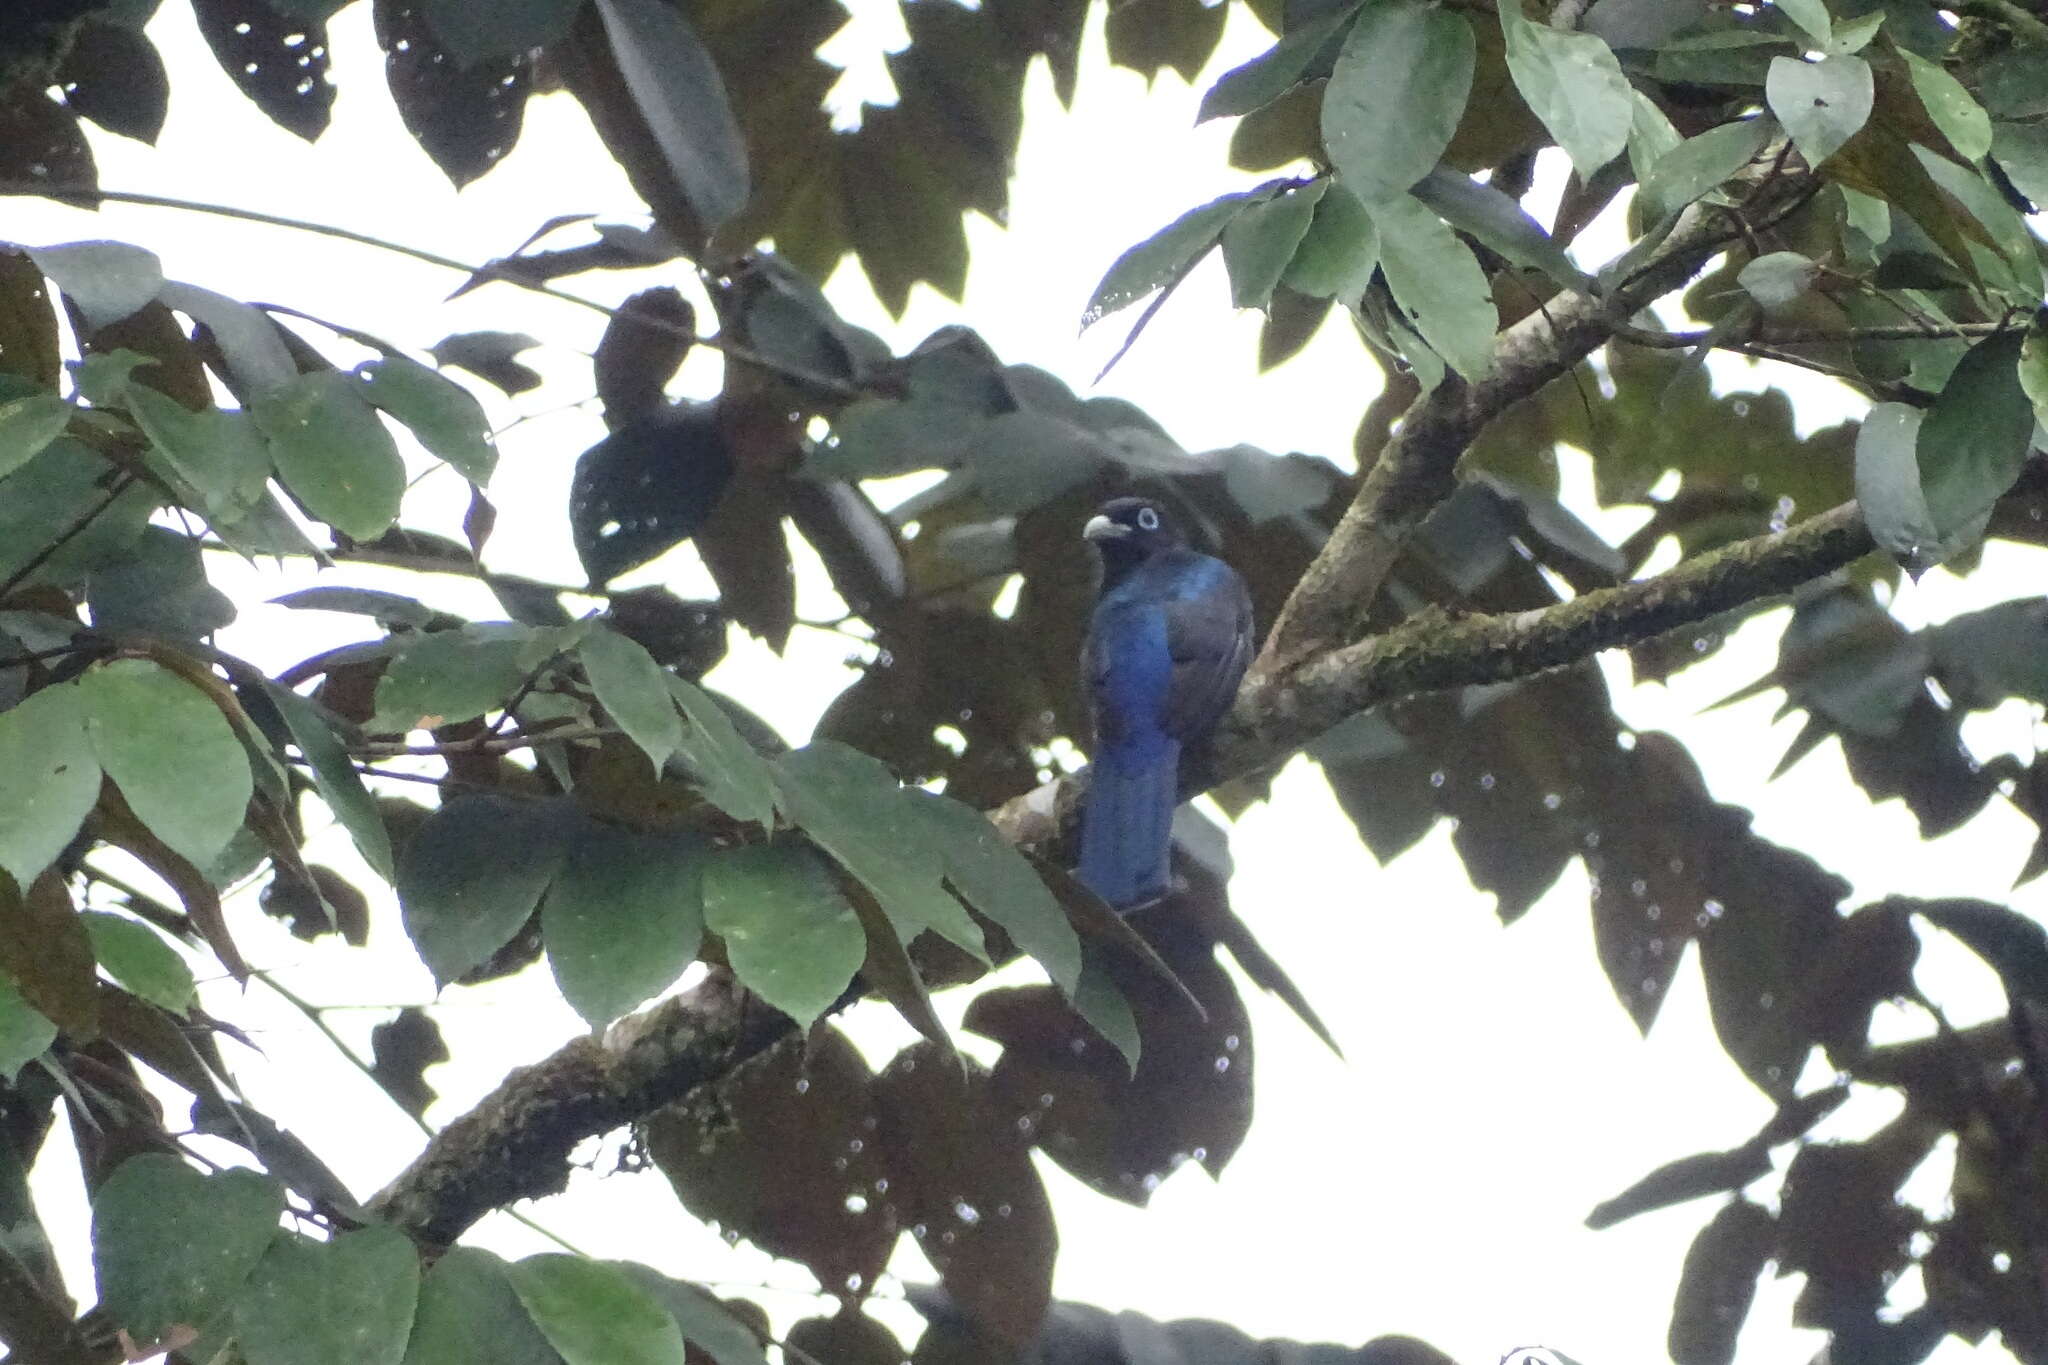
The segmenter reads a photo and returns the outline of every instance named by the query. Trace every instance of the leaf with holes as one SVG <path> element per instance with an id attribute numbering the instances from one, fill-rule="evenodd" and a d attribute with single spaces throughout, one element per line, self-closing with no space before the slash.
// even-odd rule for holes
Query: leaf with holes
<path id="1" fill-rule="evenodd" d="M 711 405 L 687 402 L 658 407 L 606 437 L 579 456 L 571 482 L 569 521 L 578 557 L 592 585 L 602 585 L 703 531 L 733 480 L 736 461 Z"/>
<path id="2" fill-rule="evenodd" d="M 442 46 L 460 70 L 468 70 L 489 59 L 520 56 L 555 41 L 567 33 L 585 0 L 499 0 L 490 6 L 478 6 L 466 0 L 415 0 Z"/>
<path id="3" fill-rule="evenodd" d="M 1768 105 L 1811 165 L 1819 166 L 1864 128 L 1874 107 L 1875 85 L 1870 65 L 1858 56 L 1842 55 L 1811 62 L 1789 57 L 1774 57 L 1765 86 Z"/>
<path id="4" fill-rule="evenodd" d="M 335 92 L 329 77 L 327 35 L 320 25 L 289 17 L 266 0 L 192 0 L 201 33 L 223 69 L 248 98 L 275 123 L 310 142 L 318 138 L 328 125 Z"/>
<path id="5" fill-rule="evenodd" d="M 1151 237 L 1123 252 L 1099 281 L 1081 318 L 1082 329 L 1176 281 L 1217 243 L 1226 224 L 1256 196 L 1256 192 L 1225 195 L 1185 213 Z"/>
<path id="6" fill-rule="evenodd" d="M 863 1297 L 885 1266 L 898 1237 L 868 1067 L 852 1044 L 834 1027 L 813 1030 L 806 1043 L 780 1046 L 735 1071 L 710 1094 L 689 1097 L 653 1115 L 646 1127 L 648 1153 L 692 1216 L 752 1241 L 771 1254 L 807 1265 L 825 1291 Z"/>

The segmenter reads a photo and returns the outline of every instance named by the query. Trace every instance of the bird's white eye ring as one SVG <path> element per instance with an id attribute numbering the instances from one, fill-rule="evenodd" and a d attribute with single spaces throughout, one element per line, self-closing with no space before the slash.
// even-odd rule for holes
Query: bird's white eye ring
<path id="1" fill-rule="evenodd" d="M 1136 518 L 1138 526 L 1144 531 L 1153 531 L 1159 528 L 1159 518 L 1155 510 L 1149 507 L 1139 508 Z"/>

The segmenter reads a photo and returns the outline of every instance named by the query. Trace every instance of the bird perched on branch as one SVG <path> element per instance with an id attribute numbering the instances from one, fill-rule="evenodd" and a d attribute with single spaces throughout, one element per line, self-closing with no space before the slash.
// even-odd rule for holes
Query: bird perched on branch
<path id="1" fill-rule="evenodd" d="M 1082 666 L 1095 728 L 1095 746 L 1081 812 L 1080 879 L 1112 906 L 1123 910 L 1156 899 L 1169 889 L 1172 816 L 1179 802 L 1182 755 L 1201 752 L 1234 695 L 1251 657 L 1253 624 L 1250 596 L 1240 574 L 1219 559 L 1191 550 L 1158 502 L 1132 497 L 1110 500 L 1085 525 L 1083 535 L 1100 550 L 1104 574 L 1083 650 Z"/>

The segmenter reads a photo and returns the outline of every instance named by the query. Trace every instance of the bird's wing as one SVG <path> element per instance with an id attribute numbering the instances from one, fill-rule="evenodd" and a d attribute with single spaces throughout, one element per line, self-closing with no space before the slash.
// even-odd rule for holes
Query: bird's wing
<path id="1" fill-rule="evenodd" d="M 1185 562 L 1174 566 L 1175 591 L 1165 604 L 1166 638 L 1172 662 L 1172 679 L 1164 716 L 1167 732 L 1182 740 L 1202 740 L 1228 707 L 1251 659 L 1253 627 L 1251 601 L 1242 577 L 1219 559 L 1190 553 Z"/>

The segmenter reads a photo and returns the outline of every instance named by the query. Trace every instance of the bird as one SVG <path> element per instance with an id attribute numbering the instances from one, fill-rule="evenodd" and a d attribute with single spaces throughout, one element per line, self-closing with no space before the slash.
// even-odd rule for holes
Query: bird
<path id="1" fill-rule="evenodd" d="M 1080 813 L 1078 879 L 1116 910 L 1131 910 L 1164 896 L 1170 888 L 1171 819 L 1179 801 L 1183 754 L 1200 754 L 1235 694 L 1253 652 L 1253 612 L 1244 578 L 1222 560 L 1191 549 L 1161 503 L 1141 497 L 1121 497 L 1105 503 L 1083 528 L 1083 537 L 1098 548 L 1104 573 L 1082 650 L 1081 667 L 1094 728 L 1094 748 Z"/>

